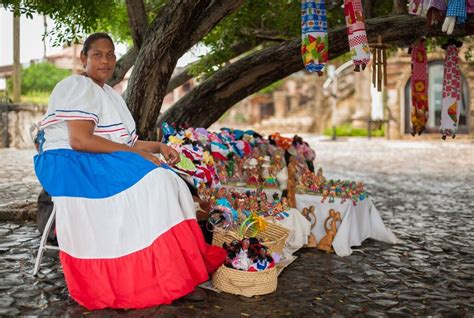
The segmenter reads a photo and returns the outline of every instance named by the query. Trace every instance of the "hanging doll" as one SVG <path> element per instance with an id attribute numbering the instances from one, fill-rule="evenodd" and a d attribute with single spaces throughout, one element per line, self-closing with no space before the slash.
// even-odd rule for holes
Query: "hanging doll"
<path id="1" fill-rule="evenodd" d="M 362 7 L 361 0 L 344 0 L 344 12 L 348 31 L 350 51 L 352 60 L 355 67 L 354 70 L 359 73 L 361 67 L 363 71 L 370 60 L 370 52 L 366 32 L 365 21 Z"/>
<path id="2" fill-rule="evenodd" d="M 426 9 L 426 14 L 428 28 L 429 27 L 440 24 L 441 23 L 443 18 L 446 13 L 447 8 L 446 4 L 446 0 L 432 0 L 428 1 L 430 2 Z"/>
<path id="3" fill-rule="evenodd" d="M 420 135 L 425 129 L 428 118 L 428 67 L 426 49 L 424 44 L 424 40 L 419 40 L 411 49 L 412 74 L 411 83 L 412 107 L 411 115 L 412 129 L 412 135 L 415 136 L 416 134 Z"/>
<path id="4" fill-rule="evenodd" d="M 317 72 L 320 77 L 322 75 L 322 71 L 328 59 L 328 43 L 327 22 L 325 0 L 301 0 L 301 13 L 302 41 L 301 52 L 306 70 L 310 72 Z"/>
<path id="5" fill-rule="evenodd" d="M 459 49 L 462 45 L 462 42 L 450 38 L 447 43 L 441 47 L 446 50 L 446 54 L 444 67 L 443 86 L 442 100 L 441 123 L 440 131 L 444 140 L 447 136 L 452 136 L 454 139 L 458 124 L 460 113 L 461 87 L 461 73 L 459 67 L 459 59 L 458 57 Z"/>
<path id="6" fill-rule="evenodd" d="M 467 7 L 466 0 L 448 0 L 446 16 L 445 20 L 442 26 L 442 31 L 447 33 L 449 36 L 453 32 L 455 24 L 462 24 L 466 22 L 467 16 Z"/>
<path id="7" fill-rule="evenodd" d="M 446 12 L 447 7 L 446 6 L 446 0 L 410 0 L 408 10 L 408 14 L 418 15 L 426 18 L 428 27 L 441 23 L 444 16 Z"/>

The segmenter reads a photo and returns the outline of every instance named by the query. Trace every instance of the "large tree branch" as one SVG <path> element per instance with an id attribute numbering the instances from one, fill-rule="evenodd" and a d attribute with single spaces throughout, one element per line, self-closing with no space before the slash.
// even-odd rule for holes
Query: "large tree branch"
<path id="1" fill-rule="evenodd" d="M 187 66 L 180 72 L 172 77 L 169 82 L 166 90 L 166 94 L 170 93 L 176 88 L 182 85 L 195 76 L 191 74 L 191 68 L 201 61 L 197 61 L 192 63 Z M 231 46 L 231 53 L 228 57 L 228 60 L 232 59 L 254 48 L 263 42 L 258 39 L 255 41 L 244 41 L 236 43 Z"/>
<path id="2" fill-rule="evenodd" d="M 153 129 L 157 119 L 169 80 L 179 58 L 206 34 L 226 15 L 242 4 L 244 0 L 223 1 L 219 0 L 183 0 L 179 1 L 171 1 L 165 6 L 160 11 L 147 32 L 147 37 L 140 49 L 129 83 L 125 96 L 133 116 L 137 124 L 137 130 L 141 136 L 145 136 Z"/>
<path id="3" fill-rule="evenodd" d="M 144 38 L 148 27 L 147 18 L 145 7 L 143 0 L 126 0 L 126 4 L 128 16 L 129 23 L 131 31 L 132 38 L 134 43 L 137 48 L 140 48 L 142 44 Z"/>
<path id="4" fill-rule="evenodd" d="M 116 66 L 114 72 L 112 76 L 108 81 L 107 84 L 111 86 L 113 86 L 117 84 L 122 81 L 125 75 L 128 71 L 134 64 L 138 54 L 138 49 L 137 51 L 136 47 L 133 47 L 128 51 L 117 61 Z"/>
<path id="5" fill-rule="evenodd" d="M 228 66 L 219 71 L 213 76 L 194 88 L 167 111 L 160 119 L 160 123 L 166 121 L 180 124 L 185 123 L 196 127 L 200 126 L 207 127 L 220 118 L 233 105 L 247 96 L 254 93 L 276 81 L 304 68 L 301 58 L 300 51 L 301 39 L 294 39 L 259 51 Z M 376 42 L 378 35 L 382 35 L 385 43 L 411 43 L 413 39 L 425 36 L 430 37 L 446 35 L 439 28 L 433 29 L 428 29 L 424 19 L 420 17 L 403 15 L 375 18 L 367 21 L 368 42 Z M 329 30 L 330 59 L 334 58 L 348 51 L 348 41 L 345 27 L 340 27 Z M 457 26 L 452 36 L 464 36 L 474 34 L 474 20 L 472 17 L 465 26 Z"/>

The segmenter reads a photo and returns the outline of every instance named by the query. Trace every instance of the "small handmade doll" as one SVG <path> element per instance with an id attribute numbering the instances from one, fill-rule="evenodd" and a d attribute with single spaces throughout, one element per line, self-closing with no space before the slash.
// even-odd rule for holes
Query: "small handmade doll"
<path id="1" fill-rule="evenodd" d="M 442 26 L 442 31 L 445 32 L 449 35 L 454 31 L 455 24 L 465 24 L 467 17 L 467 7 L 466 0 L 449 0 L 447 4 L 446 18 Z"/>
<path id="2" fill-rule="evenodd" d="M 241 242 L 237 240 L 233 240 L 230 244 L 228 244 L 224 242 L 223 247 L 226 251 L 227 252 L 227 256 L 224 265 L 227 267 L 233 268 L 232 262 L 240 251 L 241 249 Z"/>
<path id="3" fill-rule="evenodd" d="M 261 245 L 259 250 L 258 251 L 258 255 L 253 260 L 253 264 L 249 267 L 248 271 L 262 271 L 271 268 L 275 266 L 273 258 L 269 255 L 267 247 Z"/>

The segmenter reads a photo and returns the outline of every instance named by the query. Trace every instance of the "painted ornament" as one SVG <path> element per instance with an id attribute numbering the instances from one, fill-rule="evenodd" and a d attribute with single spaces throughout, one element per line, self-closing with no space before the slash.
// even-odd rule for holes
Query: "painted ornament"
<path id="1" fill-rule="evenodd" d="M 322 75 L 322 71 L 328 59 L 328 43 L 327 22 L 325 2 L 324 0 L 301 0 L 301 14 L 302 40 L 301 53 L 306 70 L 310 72 L 317 72 L 320 77 Z"/>

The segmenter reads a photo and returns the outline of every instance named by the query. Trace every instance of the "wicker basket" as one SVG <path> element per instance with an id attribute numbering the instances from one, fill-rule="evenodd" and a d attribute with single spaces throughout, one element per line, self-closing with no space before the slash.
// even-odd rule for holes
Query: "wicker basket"
<path id="1" fill-rule="evenodd" d="M 257 295 L 262 295 L 274 292 L 277 288 L 277 271 L 276 267 L 271 268 L 263 271 L 255 272 L 242 271 L 226 267 L 223 265 L 212 275 L 212 282 L 214 287 L 220 290 L 228 293 L 250 297 Z"/>
<path id="2" fill-rule="evenodd" d="M 265 231 L 257 233 L 256 238 L 263 240 L 262 244 L 266 246 L 270 253 L 277 253 L 282 255 L 282 251 L 285 246 L 286 240 L 289 234 L 289 230 L 281 226 L 274 223 L 268 222 Z M 233 240 L 241 240 L 242 238 L 240 234 L 237 230 L 225 230 L 219 227 L 215 227 L 214 230 L 212 244 L 218 246 L 222 247 L 224 243 L 229 243 Z"/>

